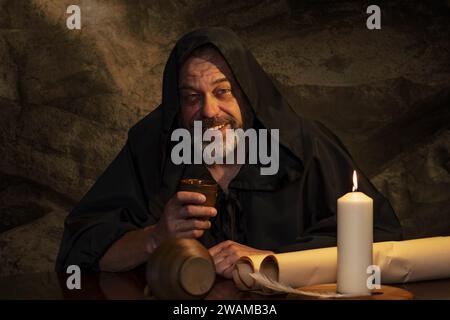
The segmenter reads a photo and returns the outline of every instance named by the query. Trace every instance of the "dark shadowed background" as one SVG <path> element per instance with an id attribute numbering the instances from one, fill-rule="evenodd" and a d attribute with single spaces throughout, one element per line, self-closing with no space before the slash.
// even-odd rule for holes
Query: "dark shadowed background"
<path id="1" fill-rule="evenodd" d="M 363 169 L 379 189 L 390 199 L 402 224 L 406 239 L 450 233 L 450 1 L 380 1 L 382 29 L 371 31 L 366 28 L 368 2 L 359 1 L 289 0 L 258 1 L 194 0 L 138 0 L 134 1 L 68 0 L 0 0 L 0 275 L 52 270 L 62 233 L 64 219 L 70 209 L 84 194 L 121 148 L 132 125 L 158 105 L 160 100 L 163 67 L 176 40 L 194 27 L 221 25 L 230 27 L 239 34 L 264 68 L 292 98 L 300 101 L 302 114 L 322 121 L 342 139 Z M 71 4 L 80 4 L 82 30 L 68 30 L 66 26 L 66 8 Z"/>

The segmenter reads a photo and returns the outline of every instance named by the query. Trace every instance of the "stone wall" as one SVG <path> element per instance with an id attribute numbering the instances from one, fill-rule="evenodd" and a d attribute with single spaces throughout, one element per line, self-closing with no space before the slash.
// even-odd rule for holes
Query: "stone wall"
<path id="1" fill-rule="evenodd" d="M 79 0 L 82 17 L 82 30 L 74 31 L 66 29 L 66 8 L 74 1 L 24 0 L 0 0 L 0 187 L 0 275 L 52 270 L 62 232 L 64 219 L 71 207 L 85 193 L 123 145 L 129 127 L 157 106 L 161 97 L 161 83 L 164 64 L 175 41 L 184 33 L 198 26 L 226 25 L 238 33 L 262 65 L 288 94 L 291 99 L 301 103 L 301 114 L 321 120 L 344 141 L 362 168 L 382 192 L 388 196 L 401 220 L 407 238 L 450 233 L 450 23 L 450 1 L 430 1 L 418 4 L 407 1 L 381 1 L 382 30 L 371 31 L 365 28 L 367 3 L 359 1 L 304 1 L 146 0 L 124 1 Z"/>

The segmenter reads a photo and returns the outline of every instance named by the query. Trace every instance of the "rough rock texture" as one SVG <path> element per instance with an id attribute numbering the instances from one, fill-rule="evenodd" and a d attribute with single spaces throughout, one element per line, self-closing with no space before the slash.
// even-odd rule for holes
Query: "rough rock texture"
<path id="1" fill-rule="evenodd" d="M 411 152 L 404 153 L 392 160 L 380 174 L 374 177 L 373 181 L 380 191 L 387 195 L 395 209 L 398 216 L 402 222 L 405 236 L 411 238 L 438 235 L 450 235 L 450 130 L 446 129 L 436 134 L 430 143 L 421 146 Z"/>
<path id="2" fill-rule="evenodd" d="M 404 227 L 406 238 L 450 233 L 450 135 L 449 131 L 450 115 L 450 5 L 448 1 L 430 1 L 418 4 L 407 1 L 381 1 L 382 30 L 369 31 L 365 26 L 367 4 L 357 1 L 299 1 L 151 0 L 118 1 L 80 0 L 83 28 L 79 31 L 66 29 L 66 8 L 74 1 L 24 0 L 0 0 L 0 175 L 0 275 L 52 269 L 63 227 L 64 218 L 70 208 L 88 189 L 125 142 L 128 128 L 159 104 L 161 96 L 161 83 L 164 64 L 176 39 L 192 28 L 209 25 L 227 25 L 239 34 L 263 66 L 289 94 L 290 99 L 301 102 L 300 113 L 321 120 L 342 138 L 362 168 L 391 200 Z"/>

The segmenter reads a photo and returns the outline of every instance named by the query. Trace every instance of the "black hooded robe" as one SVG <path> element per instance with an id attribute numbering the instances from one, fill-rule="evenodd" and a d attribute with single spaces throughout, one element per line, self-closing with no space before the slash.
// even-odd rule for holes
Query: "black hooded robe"
<path id="1" fill-rule="evenodd" d="M 162 104 L 129 130 L 127 142 L 115 159 L 78 204 L 66 218 L 64 234 L 56 264 L 56 271 L 63 271 L 68 265 L 75 264 L 84 269 L 99 270 L 99 261 L 113 243 L 127 232 L 156 223 L 163 212 L 164 205 L 176 191 L 179 181 L 184 176 L 209 174 L 203 166 L 183 165 L 174 165 L 170 160 L 170 134 L 177 125 L 178 99 L 178 64 L 197 48 L 205 44 L 212 44 L 219 50 L 231 69 L 237 82 L 252 108 L 258 126 L 269 129 L 279 129 L 280 141 L 280 166 L 277 174 L 270 176 L 259 175 L 259 165 L 244 165 L 229 186 L 229 194 L 219 193 L 217 207 L 219 213 L 212 222 L 212 227 L 200 240 L 207 248 L 228 238 L 255 248 L 282 252 L 332 246 L 336 246 L 336 215 L 337 199 L 351 190 L 353 169 L 358 171 L 359 191 L 363 192 L 374 200 L 374 241 L 401 240 L 401 226 L 390 204 L 375 188 L 359 169 L 340 140 L 319 122 L 307 119 L 297 113 L 298 108 L 289 104 L 253 56 L 243 45 L 238 37 L 229 29 L 215 27 L 199 29 L 189 33 L 179 40 L 170 55 L 164 71 Z"/>

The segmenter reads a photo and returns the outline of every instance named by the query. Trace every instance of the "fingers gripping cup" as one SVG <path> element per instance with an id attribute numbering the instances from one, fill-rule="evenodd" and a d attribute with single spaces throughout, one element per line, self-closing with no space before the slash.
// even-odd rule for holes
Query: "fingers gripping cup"
<path id="1" fill-rule="evenodd" d="M 194 239 L 177 238 L 166 241 L 153 252 L 148 261 L 146 269 L 146 277 L 150 293 L 160 299 L 200 299 L 206 296 L 213 286 L 215 279 L 215 270 L 214 263 L 207 249 L 196 240 Z"/>
<path id="2" fill-rule="evenodd" d="M 196 179 L 182 179 L 179 186 L 178 191 L 186 191 L 202 193 L 206 198 L 206 202 L 201 205 L 215 207 L 217 194 L 217 190 L 218 188 L 216 183 L 208 180 Z"/>

